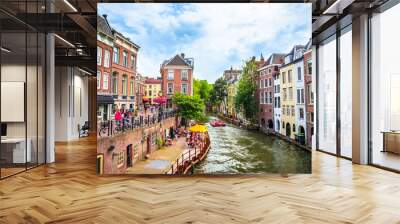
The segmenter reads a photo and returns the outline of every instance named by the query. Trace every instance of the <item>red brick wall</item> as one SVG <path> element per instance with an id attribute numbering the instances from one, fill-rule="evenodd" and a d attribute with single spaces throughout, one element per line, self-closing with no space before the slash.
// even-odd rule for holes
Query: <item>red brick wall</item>
<path id="1" fill-rule="evenodd" d="M 178 92 L 181 92 L 181 84 L 183 83 L 187 83 L 188 88 L 187 91 L 188 95 L 191 95 L 192 89 L 192 82 L 191 84 L 192 77 L 193 73 L 192 75 L 193 70 L 191 69 L 188 70 L 188 80 L 186 81 L 181 80 L 181 70 L 183 69 L 174 69 L 174 80 L 168 80 L 168 68 L 163 68 L 162 70 L 161 68 L 162 84 L 162 90 L 163 96 L 168 96 L 167 92 L 168 84 L 169 82 L 173 82 L 174 92 L 172 95 Z"/>
<path id="2" fill-rule="evenodd" d="M 257 78 L 257 89 L 256 94 L 257 100 L 259 104 L 259 111 L 258 116 L 259 124 L 262 125 L 262 121 L 264 118 L 265 123 L 264 127 L 268 127 L 268 120 L 272 120 L 272 126 L 274 123 L 274 115 L 273 111 L 274 107 L 274 82 L 273 77 L 277 72 L 274 68 L 273 66 L 270 67 L 264 70 L 267 73 L 263 75 L 260 74 Z M 261 105 L 260 92 L 271 92 L 272 96 L 272 103 L 270 104 L 266 103 Z M 265 83 L 264 79 L 270 79 L 271 77 L 271 86 L 260 88 L 260 80 Z"/>
<path id="3" fill-rule="evenodd" d="M 104 165 L 103 170 L 104 174 L 122 174 L 126 172 L 127 166 L 127 146 L 131 144 L 133 148 L 137 145 L 139 146 L 138 155 L 136 158 L 131 158 L 134 167 L 135 162 L 141 159 L 143 156 L 142 152 L 145 153 L 148 149 L 151 153 L 157 149 L 157 144 L 152 145 L 150 142 L 150 148 L 147 148 L 147 137 L 143 144 L 141 140 L 143 133 L 147 136 L 150 136 L 150 134 L 157 133 L 157 138 L 163 138 L 164 136 L 165 130 L 171 127 L 175 128 L 177 122 L 176 118 L 172 117 L 167 119 L 162 122 L 162 124 L 158 123 L 153 125 L 149 127 L 139 128 L 134 130 L 119 134 L 117 134 L 111 137 L 104 137 L 98 138 L 97 143 L 97 153 L 104 155 Z M 120 151 L 124 154 L 124 164 L 120 167 L 117 166 L 117 156 Z M 112 144 L 115 148 L 110 151 L 108 150 Z M 132 157 L 133 155 L 133 149 L 132 148 Z"/>
<path id="4" fill-rule="evenodd" d="M 130 84 L 129 84 L 132 78 L 134 81 L 134 86 L 136 85 L 135 82 L 135 77 L 136 73 L 135 68 L 131 68 L 131 56 L 132 52 L 128 49 L 114 43 L 117 48 L 118 46 L 119 50 L 119 63 L 114 63 L 114 59 L 112 62 L 112 68 L 113 74 L 115 71 L 118 75 L 118 95 L 123 95 L 122 92 L 122 83 L 123 75 L 126 74 L 127 76 L 127 94 L 129 97 L 130 93 Z M 128 65 L 127 67 L 123 66 L 123 51 L 125 51 L 129 54 L 127 54 L 128 60 Z M 135 55 L 136 60 L 137 62 L 137 55 Z M 113 50 L 112 53 L 113 55 Z"/>

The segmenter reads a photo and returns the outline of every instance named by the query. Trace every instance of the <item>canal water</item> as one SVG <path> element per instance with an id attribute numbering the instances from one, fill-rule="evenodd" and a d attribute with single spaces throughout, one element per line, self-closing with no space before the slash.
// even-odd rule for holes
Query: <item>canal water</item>
<path id="1" fill-rule="evenodd" d="M 257 173 L 311 173 L 311 153 L 303 149 L 272 135 L 267 135 L 257 131 L 251 131 L 245 130 L 228 123 L 225 127 L 213 127 L 207 124 L 211 142 L 211 147 L 205 159 L 195 167 L 194 174 L 234 174 Z M 216 119 L 214 116 L 209 119 Z"/>

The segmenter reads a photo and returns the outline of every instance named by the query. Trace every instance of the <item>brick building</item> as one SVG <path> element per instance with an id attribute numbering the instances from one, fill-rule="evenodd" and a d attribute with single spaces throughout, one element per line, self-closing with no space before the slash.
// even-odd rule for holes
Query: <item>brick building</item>
<path id="1" fill-rule="evenodd" d="M 284 59 L 284 54 L 277 54 L 273 53 L 263 64 L 261 64 L 258 70 L 258 74 L 256 78 L 257 86 L 256 95 L 258 98 L 259 107 L 258 120 L 261 127 L 270 129 L 274 128 L 274 88 L 275 90 L 274 82 L 274 78 L 279 71 L 279 66 L 283 63 Z"/>
<path id="2" fill-rule="evenodd" d="M 114 30 L 113 29 L 114 41 L 112 61 L 112 76 L 111 87 L 115 102 L 114 104 L 116 108 L 121 108 L 135 110 L 135 84 L 137 72 L 136 71 L 137 55 L 140 47 L 134 43 L 128 38 L 125 37 L 120 33 Z"/>
<path id="3" fill-rule="evenodd" d="M 313 146 L 312 145 L 312 138 L 314 134 L 314 95 L 312 85 L 312 45 L 311 41 L 309 41 L 306 46 L 306 48 L 303 56 L 304 68 L 304 80 L 305 92 L 306 114 L 306 127 L 307 125 L 306 131 L 306 135 L 307 137 L 306 142 L 309 147 Z"/>
<path id="4" fill-rule="evenodd" d="M 97 15 L 97 23 L 98 27 L 97 32 L 97 109 L 97 116 L 99 120 L 108 120 L 112 112 L 112 106 L 114 102 L 111 90 L 110 80 L 110 76 L 112 73 L 112 68 L 111 64 L 112 60 L 112 54 L 114 37 L 112 33 L 112 30 L 106 19 L 106 16 Z"/>
<path id="5" fill-rule="evenodd" d="M 184 54 L 182 53 L 176 55 L 170 59 L 163 62 L 160 68 L 160 71 L 162 79 L 162 90 L 163 96 L 167 96 L 167 107 L 170 108 L 172 107 L 172 96 L 176 93 L 181 93 L 189 95 L 193 95 L 193 74 L 194 62 L 192 58 L 186 58 Z"/>

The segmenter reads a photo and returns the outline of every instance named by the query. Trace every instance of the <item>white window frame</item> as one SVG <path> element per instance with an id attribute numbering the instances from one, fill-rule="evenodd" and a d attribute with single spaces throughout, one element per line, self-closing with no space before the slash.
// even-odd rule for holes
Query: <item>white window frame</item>
<path id="1" fill-rule="evenodd" d="M 104 90 L 108 90 L 109 86 L 109 74 L 107 73 L 103 73 L 103 88 Z"/>
<path id="2" fill-rule="evenodd" d="M 182 81 L 186 81 L 189 80 L 189 71 L 186 69 L 182 69 L 181 72 L 181 79 Z"/>
<path id="3" fill-rule="evenodd" d="M 97 89 L 100 89 L 101 87 L 101 74 L 102 76 L 101 71 L 97 71 Z"/>
<path id="4" fill-rule="evenodd" d="M 181 86 L 181 91 L 183 94 L 187 94 L 188 92 L 188 84 L 186 83 L 182 83 Z M 185 90 L 185 91 L 182 90 L 186 89 Z M 186 86 L 185 88 L 183 87 Z"/>
<path id="5" fill-rule="evenodd" d="M 106 49 L 104 49 L 104 66 L 105 68 L 109 68 L 110 66 L 110 51 Z"/>
<path id="6" fill-rule="evenodd" d="M 170 82 L 168 83 L 167 84 L 167 94 L 173 94 L 174 88 L 174 84 Z M 170 84 L 171 86 L 171 91 L 169 91 L 170 89 Z"/>
<path id="7" fill-rule="evenodd" d="M 174 69 L 168 69 L 167 72 L 167 80 L 174 80 Z M 171 75 L 172 73 L 172 77 Z"/>
<path id="8" fill-rule="evenodd" d="M 97 46 L 97 65 L 101 66 L 102 64 L 102 53 L 103 49 L 99 46 Z"/>

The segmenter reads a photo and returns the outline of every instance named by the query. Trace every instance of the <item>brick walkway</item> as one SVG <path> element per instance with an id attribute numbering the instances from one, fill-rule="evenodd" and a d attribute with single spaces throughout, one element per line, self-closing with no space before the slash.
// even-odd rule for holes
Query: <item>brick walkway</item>
<path id="1" fill-rule="evenodd" d="M 126 174 L 164 174 L 171 166 L 171 164 L 175 162 L 177 158 L 181 156 L 183 152 L 187 149 L 187 145 L 184 136 L 175 141 L 172 146 L 168 146 L 158 150 L 150 154 L 148 159 L 144 160 L 137 161 L 132 167 L 127 169 Z"/>

